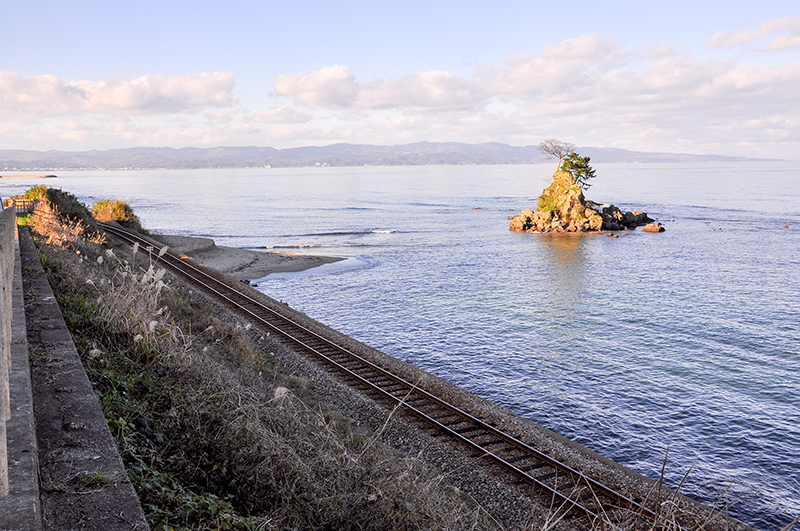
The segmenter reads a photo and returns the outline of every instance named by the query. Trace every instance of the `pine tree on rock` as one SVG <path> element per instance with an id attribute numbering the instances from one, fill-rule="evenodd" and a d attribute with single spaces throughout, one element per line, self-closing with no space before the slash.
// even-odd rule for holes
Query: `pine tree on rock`
<path id="1" fill-rule="evenodd" d="M 572 151 L 565 156 L 561 167 L 561 171 L 569 172 L 573 177 L 582 190 L 586 190 L 590 187 L 589 180 L 595 178 L 595 171 L 590 165 L 590 156 L 583 157 L 574 151 Z"/>

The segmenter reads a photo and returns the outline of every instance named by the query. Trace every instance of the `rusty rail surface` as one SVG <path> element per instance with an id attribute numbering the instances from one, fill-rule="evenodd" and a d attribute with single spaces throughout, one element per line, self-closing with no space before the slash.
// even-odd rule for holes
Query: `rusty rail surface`
<path id="1" fill-rule="evenodd" d="M 465 449 L 511 473 L 518 483 L 529 484 L 542 495 L 548 504 L 574 516 L 588 519 L 591 527 L 608 525 L 616 527 L 613 514 L 620 511 L 627 520 L 632 516 L 650 521 L 659 519 L 656 513 L 613 489 L 444 400 L 309 329 L 194 266 L 156 242 L 110 224 L 102 224 L 106 231 L 131 245 L 138 242 L 140 252 L 147 254 L 158 263 L 231 306 L 239 313 L 265 327 L 302 351 L 331 367 L 351 385 L 369 396 L 393 407 L 399 406 L 428 426 L 458 442 Z"/>

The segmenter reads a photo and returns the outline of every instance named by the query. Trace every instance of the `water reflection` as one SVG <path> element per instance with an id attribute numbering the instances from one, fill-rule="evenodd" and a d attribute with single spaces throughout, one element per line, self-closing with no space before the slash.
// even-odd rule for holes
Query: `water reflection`
<path id="1" fill-rule="evenodd" d="M 559 408 L 567 407 L 572 401 L 574 383 L 568 368 L 584 357 L 588 332 L 585 319 L 587 311 L 591 312 L 585 287 L 588 281 L 588 259 L 586 245 L 586 236 L 577 234 L 535 234 L 533 240 L 533 261 L 537 262 L 541 272 L 535 296 L 542 303 L 543 317 L 537 324 L 537 341 L 531 353 L 536 360 L 537 371 L 548 384 L 552 401 Z M 552 413 L 539 411 L 546 417 Z"/>
<path id="2" fill-rule="evenodd" d="M 588 260 L 585 243 L 587 236 L 579 234 L 538 234 L 536 240 L 536 249 L 541 261 L 544 271 L 543 280 L 547 283 L 546 290 L 549 301 L 554 308 L 568 315 L 573 315 L 583 303 L 585 295 L 585 288 L 587 276 L 587 264 Z"/>

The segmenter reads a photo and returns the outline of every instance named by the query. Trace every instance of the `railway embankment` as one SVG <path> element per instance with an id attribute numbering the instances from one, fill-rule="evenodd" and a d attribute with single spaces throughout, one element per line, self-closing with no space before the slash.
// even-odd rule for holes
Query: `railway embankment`
<path id="1" fill-rule="evenodd" d="M 44 303 L 57 303 L 82 365 L 64 364 L 56 347 L 64 343 L 55 331 L 56 313 L 42 319 L 40 336 L 45 343 L 39 357 L 32 337 L 30 341 L 34 410 L 40 381 L 53 403 L 45 408 L 63 416 L 41 421 L 55 431 L 62 430 L 60 448 L 43 443 L 38 432 L 40 518 L 44 529 L 140 529 L 148 524 L 127 515 L 112 524 L 91 496 L 126 481 L 104 466 L 81 474 L 79 449 L 94 443 L 79 436 L 90 431 L 87 421 L 66 415 L 72 407 L 60 401 L 77 390 L 60 377 L 79 372 L 92 383 L 94 403 L 101 406 L 132 484 L 152 528 L 252 529 L 317 528 L 402 529 L 497 529 L 501 527 L 487 512 L 414 457 L 403 454 L 319 400 L 310 379 L 291 373 L 277 360 L 287 349 L 263 332 L 251 343 L 245 322 L 225 313 L 219 319 L 209 301 L 195 300 L 197 293 L 173 278 L 149 269 L 147 253 L 135 259 L 130 248 L 109 249 L 79 229 L 79 225 L 49 210 L 35 223 L 38 249 L 31 254 L 39 258 L 53 291 L 26 282 L 26 295 Z M 47 475 L 48 455 L 58 464 L 74 464 L 55 475 Z M 57 369 L 42 381 L 35 376 L 37 362 Z M 49 504 L 48 496 L 55 500 L 63 494 L 75 495 L 76 504 Z M 14 524 L 0 511 L 0 529 L 20 529 Z M 374 415 L 375 431 L 390 420 Z M 95 464 L 120 458 L 95 454 Z M 21 264 L 26 277 L 33 272 L 33 265 Z M 33 300 L 28 300 L 29 314 L 40 306 Z"/>
<path id="2" fill-rule="evenodd" d="M 53 431 L 50 443 L 38 432 L 39 486 L 44 528 L 87 528 L 95 518 L 107 528 L 144 528 L 139 517 L 126 516 L 111 524 L 98 509 L 123 502 L 94 502 L 103 490 L 132 493 L 123 485 L 129 477 L 153 527 L 169 525 L 239 529 L 281 527 L 317 528 L 518 529 L 574 529 L 574 522 L 536 501 L 529 490 L 505 479 L 479 456 L 471 456 L 439 435 L 406 422 L 399 412 L 376 403 L 258 327 L 189 285 L 146 269 L 135 267 L 130 247 L 120 246 L 114 251 L 77 243 L 79 235 L 74 241 L 42 245 L 41 255 L 24 241 L 31 262 L 24 261 L 26 305 L 33 403 L 45 399 L 45 416 L 35 418 L 35 424 Z M 661 486 L 537 425 L 405 363 L 355 341 L 238 282 L 229 283 L 355 351 L 513 434 L 644 500 Z M 739 530 L 746 527 L 665 489 L 660 494 L 674 507 L 708 521 L 707 529 Z M 93 448 L 98 440 L 110 441 L 118 455 Z M 106 416 L 79 414 L 90 402 Z M 126 465 L 126 478 L 107 466 L 113 461 Z M 99 431 L 93 432 L 86 417 L 96 423 Z M 51 282 L 39 271 L 43 262 Z M 89 392 L 77 389 L 90 382 Z"/>

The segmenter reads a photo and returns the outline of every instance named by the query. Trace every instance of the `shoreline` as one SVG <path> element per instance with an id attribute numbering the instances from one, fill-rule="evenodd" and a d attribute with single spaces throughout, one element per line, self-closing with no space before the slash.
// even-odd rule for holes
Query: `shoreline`
<path id="1" fill-rule="evenodd" d="M 151 237 L 169 246 L 173 250 L 221 272 L 236 280 L 253 280 L 260 279 L 274 273 L 294 273 L 345 260 L 341 257 L 299 254 L 295 253 L 280 253 L 221 246 L 217 246 L 213 239 L 196 237 L 158 234 Z"/>

